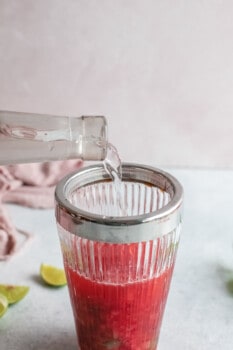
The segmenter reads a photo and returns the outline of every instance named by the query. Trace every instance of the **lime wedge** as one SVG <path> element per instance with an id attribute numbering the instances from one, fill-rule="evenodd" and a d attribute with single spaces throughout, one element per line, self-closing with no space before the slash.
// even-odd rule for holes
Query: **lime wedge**
<path id="1" fill-rule="evenodd" d="M 41 264 L 40 270 L 40 274 L 44 282 L 46 282 L 48 285 L 57 287 L 66 285 L 67 283 L 65 273 L 63 269 L 53 266 L 45 264 Z"/>
<path id="2" fill-rule="evenodd" d="M 11 304 L 15 303 L 19 301 L 25 297 L 29 290 L 29 287 L 27 286 L 9 285 L 5 285 L 1 284 L 0 287 L 0 293 L 6 297 L 8 301 L 9 304 Z"/>
<path id="3" fill-rule="evenodd" d="M 6 297 L 4 296 L 6 295 L 0 294 L 0 318 L 4 315 L 8 308 L 8 301 Z"/>

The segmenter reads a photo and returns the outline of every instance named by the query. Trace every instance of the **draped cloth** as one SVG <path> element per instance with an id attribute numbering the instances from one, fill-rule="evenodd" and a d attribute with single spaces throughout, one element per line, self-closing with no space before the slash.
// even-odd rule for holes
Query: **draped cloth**
<path id="1" fill-rule="evenodd" d="M 54 192 L 57 182 L 68 173 L 80 168 L 83 162 L 79 160 L 66 160 L 53 162 L 12 165 L 4 166 L 0 166 L 0 260 L 6 260 L 12 256 L 18 251 L 29 241 L 32 236 L 32 233 L 26 232 L 15 226 L 10 216 L 4 203 L 12 203 L 33 208 L 52 208 L 54 205 Z"/>

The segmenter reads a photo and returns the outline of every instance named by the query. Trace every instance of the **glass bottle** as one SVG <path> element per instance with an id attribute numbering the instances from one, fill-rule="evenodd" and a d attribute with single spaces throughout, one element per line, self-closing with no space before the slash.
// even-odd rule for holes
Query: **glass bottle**
<path id="1" fill-rule="evenodd" d="M 34 162 L 40 162 L 56 160 L 74 159 L 93 160 L 101 160 L 105 159 L 107 148 L 107 122 L 104 116 L 99 116 L 66 117 L 37 114 L 5 111 L 0 111 L 0 165 Z"/>

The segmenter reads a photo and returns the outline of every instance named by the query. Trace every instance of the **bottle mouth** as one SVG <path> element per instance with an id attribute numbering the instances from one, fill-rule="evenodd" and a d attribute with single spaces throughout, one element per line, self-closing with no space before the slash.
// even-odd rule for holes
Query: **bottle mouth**
<path id="1" fill-rule="evenodd" d="M 132 242 L 151 239 L 161 236 L 170 232 L 177 228 L 181 221 L 181 217 L 183 197 L 183 189 L 179 182 L 171 175 L 158 169 L 137 164 L 123 163 L 122 168 L 122 182 L 118 183 L 113 183 L 102 165 L 96 165 L 81 169 L 81 170 L 64 178 L 57 186 L 55 193 L 56 203 L 56 212 L 57 222 L 65 229 L 70 232 L 90 239 L 116 242 Z"/>
<path id="2" fill-rule="evenodd" d="M 103 116 L 82 116 L 82 130 L 81 139 L 79 143 L 83 149 L 79 152 L 82 154 L 82 158 L 86 160 L 104 160 L 106 156 L 107 152 L 107 146 L 108 142 L 107 137 L 107 119 Z"/>

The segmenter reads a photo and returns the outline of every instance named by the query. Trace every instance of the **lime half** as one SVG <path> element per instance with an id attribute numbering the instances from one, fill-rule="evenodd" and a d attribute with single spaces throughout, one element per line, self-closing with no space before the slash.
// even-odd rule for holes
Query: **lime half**
<path id="1" fill-rule="evenodd" d="M 11 285 L 7 285 L 1 284 L 0 287 L 0 293 L 6 297 L 8 301 L 9 304 L 11 304 L 15 303 L 19 301 L 25 297 L 29 290 L 29 287 L 27 286 Z"/>
<path id="2" fill-rule="evenodd" d="M 4 315 L 8 308 L 8 301 L 6 297 L 4 296 L 6 295 L 0 294 L 0 318 Z"/>
<path id="3" fill-rule="evenodd" d="M 67 283 L 64 269 L 58 268 L 57 267 L 45 264 L 41 264 L 40 270 L 40 274 L 44 282 L 46 282 L 48 285 L 57 287 L 66 285 Z"/>

